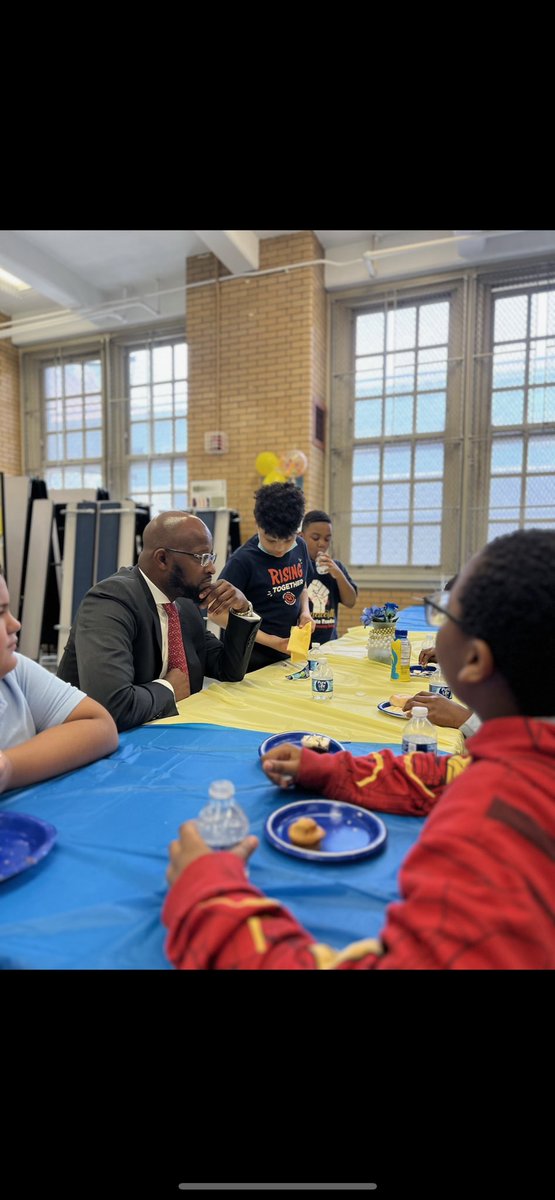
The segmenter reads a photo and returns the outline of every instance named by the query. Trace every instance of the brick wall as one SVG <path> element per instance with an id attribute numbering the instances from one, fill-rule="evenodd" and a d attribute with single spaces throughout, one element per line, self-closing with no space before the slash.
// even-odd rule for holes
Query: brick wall
<path id="1" fill-rule="evenodd" d="M 0 340 L 0 471 L 13 475 L 22 474 L 19 371 L 19 353 L 9 339 Z M 0 314 L 0 324 L 11 319 Z"/>
<path id="2" fill-rule="evenodd" d="M 187 339 L 189 350 L 189 479 L 227 478 L 228 505 L 240 512 L 242 540 L 254 533 L 253 494 L 262 481 L 254 466 L 258 452 L 268 450 L 278 454 L 300 448 L 309 459 L 304 481 L 307 508 L 323 506 L 325 495 L 325 455 L 313 442 L 314 400 L 325 401 L 327 312 L 323 267 L 303 267 L 290 272 L 214 283 L 187 291 Z M 260 270 L 322 258 L 323 250 L 311 231 L 261 242 Z M 187 283 L 198 283 L 224 277 L 229 274 L 211 253 L 187 260 Z M 229 452 L 224 455 L 205 455 L 204 432 L 220 430 L 229 435 Z"/>

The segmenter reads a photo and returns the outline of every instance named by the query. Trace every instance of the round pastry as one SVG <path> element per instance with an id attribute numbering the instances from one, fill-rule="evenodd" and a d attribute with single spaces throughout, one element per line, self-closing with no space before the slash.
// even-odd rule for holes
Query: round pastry
<path id="1" fill-rule="evenodd" d="M 394 706 L 398 708 L 403 709 L 405 704 L 409 698 L 409 695 L 398 694 L 394 694 L 390 696 L 390 703 Z"/>
<path id="2" fill-rule="evenodd" d="M 324 735 L 306 734 L 301 739 L 301 745 L 306 748 L 322 753 L 329 751 L 330 742 L 330 738 Z"/>
<path id="3" fill-rule="evenodd" d="M 293 844 L 312 849 L 318 849 L 322 841 L 326 835 L 325 830 L 316 823 L 312 818 L 301 817 L 289 827 L 288 833 L 289 839 Z"/>

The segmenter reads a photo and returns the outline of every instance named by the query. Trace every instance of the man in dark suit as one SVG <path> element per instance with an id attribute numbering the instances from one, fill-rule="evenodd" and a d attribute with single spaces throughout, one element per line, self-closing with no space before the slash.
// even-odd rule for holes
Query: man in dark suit
<path id="1" fill-rule="evenodd" d="M 57 674 L 106 706 L 121 731 L 148 721 L 177 714 L 176 702 L 202 689 L 205 674 L 223 681 L 240 681 L 245 674 L 260 620 L 243 594 L 226 580 L 212 581 L 215 570 L 211 535 L 206 525 L 196 517 L 180 512 L 163 512 L 146 526 L 143 537 L 143 548 L 136 567 L 121 569 L 89 590 L 78 609 Z M 198 605 L 207 606 L 209 616 L 230 613 L 224 644 L 206 630 Z"/>

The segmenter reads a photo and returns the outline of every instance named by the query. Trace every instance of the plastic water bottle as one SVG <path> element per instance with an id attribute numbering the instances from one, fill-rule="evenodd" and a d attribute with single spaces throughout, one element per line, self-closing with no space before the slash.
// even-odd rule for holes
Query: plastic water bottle
<path id="1" fill-rule="evenodd" d="M 212 782 L 209 788 L 209 802 L 201 811 L 196 819 L 198 829 L 205 842 L 214 850 L 223 850 L 232 848 L 247 835 L 249 828 L 248 817 L 235 800 L 235 786 L 230 780 L 217 780 Z"/>
<path id="2" fill-rule="evenodd" d="M 319 657 L 319 653 L 321 649 L 321 644 L 314 642 L 308 652 L 308 669 L 311 676 L 315 674 L 318 665 Z"/>
<path id="3" fill-rule="evenodd" d="M 423 752 L 437 753 L 437 738 L 435 728 L 427 719 L 428 710 L 425 706 L 419 707 L 415 706 L 412 710 L 412 718 L 405 728 L 402 745 L 403 754 L 416 751 Z"/>
<path id="4" fill-rule="evenodd" d="M 333 672 L 326 657 L 319 658 L 316 670 L 312 676 L 312 698 L 317 701 L 331 701 L 333 698 Z"/>

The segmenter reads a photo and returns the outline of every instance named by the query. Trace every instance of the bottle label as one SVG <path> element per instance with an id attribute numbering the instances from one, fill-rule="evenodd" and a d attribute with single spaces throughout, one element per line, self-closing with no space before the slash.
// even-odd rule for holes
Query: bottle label
<path id="1" fill-rule="evenodd" d="M 333 679 L 322 679 L 314 678 L 312 682 L 313 690 L 319 693 L 333 693 Z"/>
<path id="2" fill-rule="evenodd" d="M 402 747 L 403 753 L 420 752 L 424 752 L 437 753 L 437 744 L 435 741 L 429 742 L 417 742 L 406 739 L 403 739 Z"/>
<path id="3" fill-rule="evenodd" d="M 452 692 L 448 685 L 430 684 L 429 687 L 429 691 L 433 694 L 438 694 L 450 699 L 452 698 Z"/>

